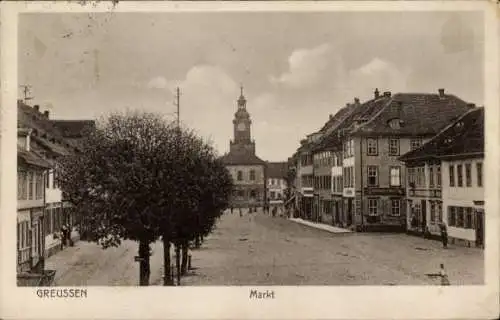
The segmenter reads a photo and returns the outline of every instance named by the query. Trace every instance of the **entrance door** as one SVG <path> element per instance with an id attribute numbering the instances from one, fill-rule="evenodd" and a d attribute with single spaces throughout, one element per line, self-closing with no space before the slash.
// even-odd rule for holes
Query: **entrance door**
<path id="1" fill-rule="evenodd" d="M 353 199 L 348 199 L 347 202 L 347 223 L 348 225 L 352 225 L 353 219 L 352 214 L 353 216 Z"/>
<path id="2" fill-rule="evenodd" d="M 421 223 L 422 223 L 421 227 L 421 231 L 424 233 L 427 225 L 427 211 L 426 200 L 421 200 L 421 212 L 422 216 Z"/>
<path id="3" fill-rule="evenodd" d="M 484 245 L 484 213 L 482 210 L 478 210 L 477 212 L 476 210 L 476 246 L 479 247 L 483 247 Z"/>

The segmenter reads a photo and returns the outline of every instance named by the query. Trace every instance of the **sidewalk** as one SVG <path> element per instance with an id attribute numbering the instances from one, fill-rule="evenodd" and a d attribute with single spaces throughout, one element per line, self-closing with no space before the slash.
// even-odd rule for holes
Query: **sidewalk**
<path id="1" fill-rule="evenodd" d="M 352 233 L 352 231 L 350 230 L 336 227 L 320 223 L 317 223 L 301 219 L 302 218 L 289 218 L 289 220 L 298 223 L 311 227 L 318 229 L 319 229 L 333 233 Z"/>

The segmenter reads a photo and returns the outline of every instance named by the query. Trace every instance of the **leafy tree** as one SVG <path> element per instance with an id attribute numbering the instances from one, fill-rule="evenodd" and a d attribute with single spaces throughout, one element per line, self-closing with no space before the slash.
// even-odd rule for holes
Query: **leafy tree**
<path id="1" fill-rule="evenodd" d="M 174 244 L 177 254 L 176 262 L 178 279 L 186 270 L 188 243 L 209 233 L 227 205 L 232 186 L 231 178 L 211 146 L 188 130 L 183 130 L 162 120 L 157 114 L 137 113 L 114 114 L 100 124 L 85 142 L 82 154 L 65 157 L 61 162 L 60 182 L 63 190 L 82 217 L 81 231 L 87 231 L 90 240 L 101 244 L 103 248 L 120 245 L 122 239 L 130 239 L 139 242 L 140 274 L 140 285 L 148 285 L 150 270 L 149 262 L 150 244 L 161 237 L 164 249 L 165 285 L 172 284 L 170 265 L 170 245 Z M 183 259 L 181 269 L 180 264 L 181 250 Z"/>

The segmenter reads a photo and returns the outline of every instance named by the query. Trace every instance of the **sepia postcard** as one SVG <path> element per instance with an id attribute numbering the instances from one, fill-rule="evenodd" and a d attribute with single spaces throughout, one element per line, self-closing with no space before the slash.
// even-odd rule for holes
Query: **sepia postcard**
<path id="1" fill-rule="evenodd" d="M 396 319 L 495 318 L 499 313 L 499 78 L 498 5 L 493 1 L 187 1 L 34 1 L 1 3 L 1 275 L 0 318 L 5 319 Z"/>

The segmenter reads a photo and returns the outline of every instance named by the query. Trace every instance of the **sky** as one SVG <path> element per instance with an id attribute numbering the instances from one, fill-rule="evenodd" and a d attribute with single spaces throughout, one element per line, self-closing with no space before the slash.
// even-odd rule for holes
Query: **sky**
<path id="1" fill-rule="evenodd" d="M 160 113 L 168 119 L 175 119 L 175 88 L 180 86 L 180 122 L 212 142 L 220 154 L 228 151 L 233 132 L 232 120 L 237 107 L 236 101 L 242 84 L 252 122 L 252 135 L 256 142 L 257 155 L 267 161 L 284 161 L 292 155 L 305 135 L 319 130 L 329 117 L 356 97 L 364 101 L 372 98 L 374 90 L 397 92 L 436 92 L 441 88 L 469 102 L 483 105 L 484 83 L 484 35 L 482 14 L 469 12 L 293 12 L 127 13 L 109 12 L 103 13 L 27 13 L 19 16 L 18 83 L 31 85 L 32 103 L 40 105 L 42 110 L 50 110 L 51 119 L 96 119 L 112 112 L 136 109 Z"/>

